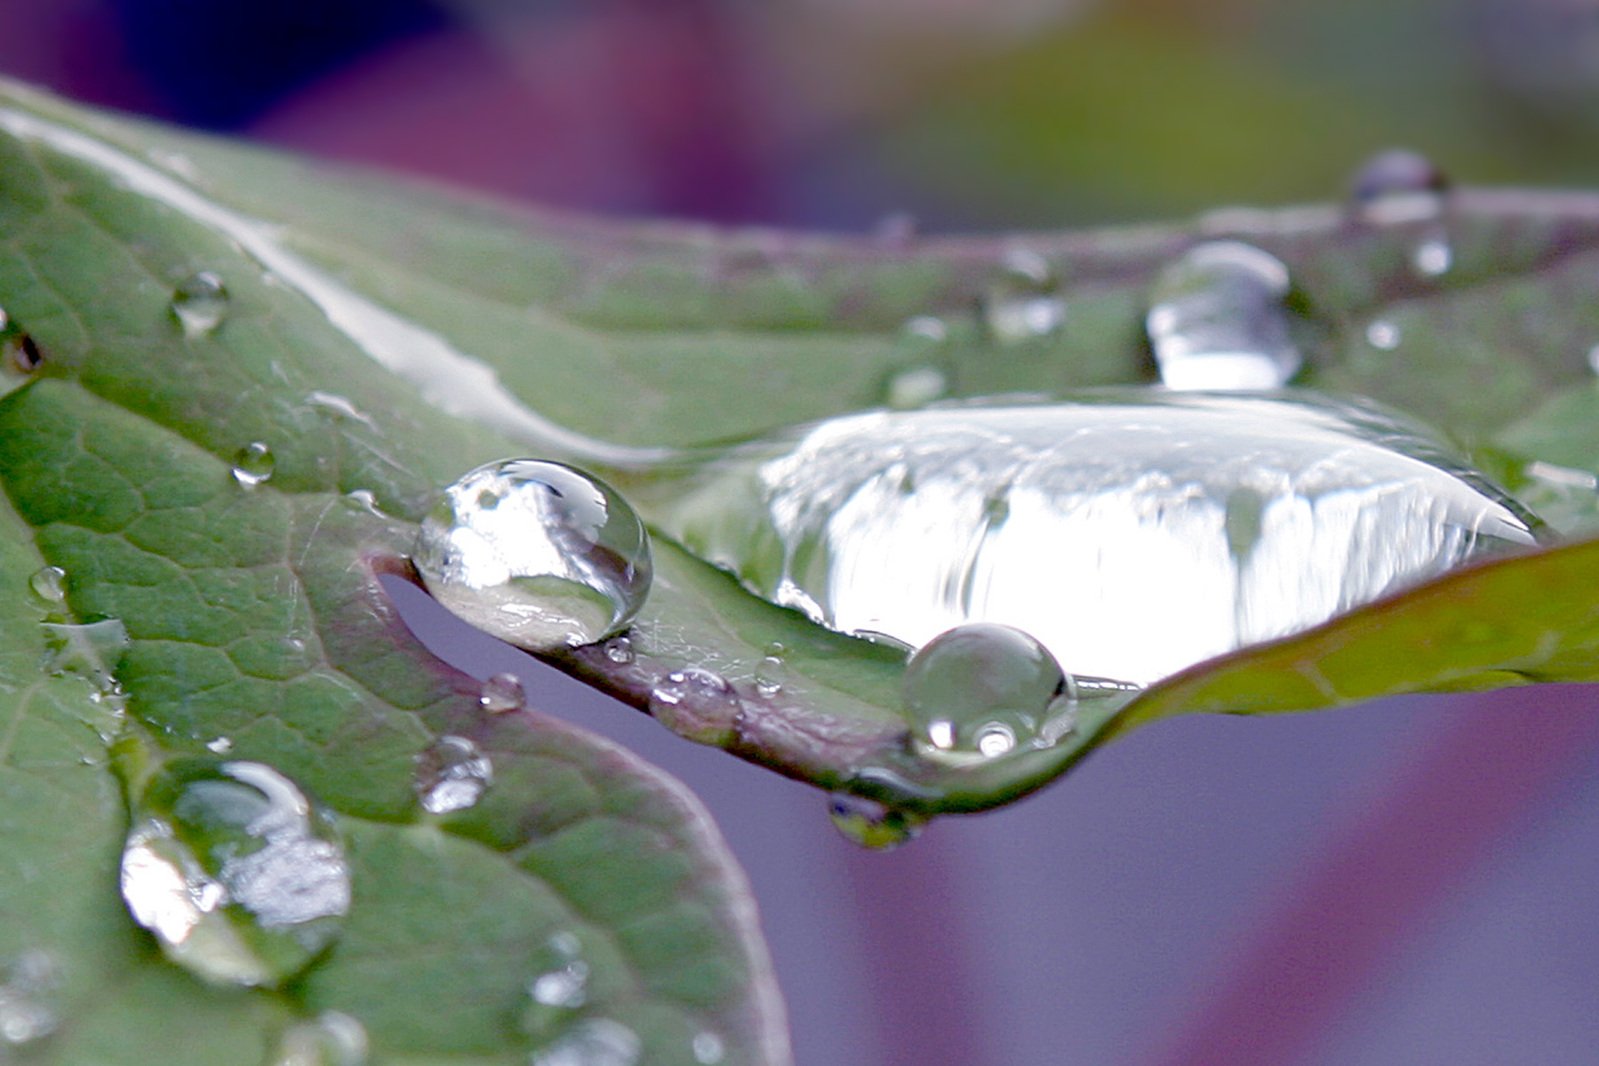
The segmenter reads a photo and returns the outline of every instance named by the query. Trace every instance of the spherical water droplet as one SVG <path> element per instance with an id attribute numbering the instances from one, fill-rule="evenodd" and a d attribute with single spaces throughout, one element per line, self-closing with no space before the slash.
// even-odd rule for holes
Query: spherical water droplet
<path id="1" fill-rule="evenodd" d="M 1356 211 L 1367 221 L 1379 224 L 1398 224 L 1435 218 L 1442 210 L 1443 199 L 1448 187 L 1447 177 L 1429 160 L 1415 151 L 1393 149 L 1378 153 L 1365 162 L 1355 176 L 1351 188 L 1351 201 Z"/>
<path id="2" fill-rule="evenodd" d="M 231 476 L 244 488 L 253 488 L 270 479 L 274 471 L 276 459 L 271 449 L 266 443 L 254 440 L 236 452 Z"/>
<path id="3" fill-rule="evenodd" d="M 57 1000 L 61 977 L 56 961 L 49 953 L 30 949 L 0 968 L 0 1062 L 11 1061 L 6 1048 L 24 1047 L 50 1035 L 61 1024 Z"/>
<path id="4" fill-rule="evenodd" d="M 723 677 L 711 671 L 691 667 L 669 673 L 653 687 L 649 701 L 650 713 L 674 732 L 685 737 L 715 746 L 724 746 L 734 739 L 740 705 L 736 695 Z"/>
<path id="5" fill-rule="evenodd" d="M 533 1054 L 530 1066 L 636 1066 L 642 1053 L 642 1044 L 636 1033 L 625 1025 L 607 1018 L 592 1018 L 576 1024 L 555 1041 Z"/>
<path id="6" fill-rule="evenodd" d="M 1391 351 L 1397 348 L 1401 341 L 1402 335 L 1399 326 L 1387 320 L 1376 320 L 1369 324 L 1366 330 L 1366 340 L 1372 347 L 1385 351 Z"/>
<path id="7" fill-rule="evenodd" d="M 45 566 L 32 574 L 30 578 L 30 589 L 38 599 L 47 605 L 56 606 L 65 602 L 65 571 L 59 566 Z"/>
<path id="8" fill-rule="evenodd" d="M 724 1040 L 717 1034 L 706 1029 L 696 1034 L 692 1041 L 691 1046 L 696 1062 L 704 1066 L 717 1066 L 724 1061 L 726 1050 Z"/>
<path id="9" fill-rule="evenodd" d="M 1417 272 L 1426 278 L 1437 278 L 1448 272 L 1453 264 L 1453 249 L 1446 236 L 1433 236 L 1421 242 L 1412 253 L 1412 262 Z"/>
<path id="10" fill-rule="evenodd" d="M 1196 245 L 1158 274 L 1152 288 L 1146 327 L 1164 385 L 1173 389 L 1260 390 L 1282 388 L 1298 370 L 1302 359 L 1290 335 L 1287 301 L 1291 286 L 1287 269 L 1277 258 L 1257 248 L 1236 241 L 1213 241 Z"/>
<path id="11" fill-rule="evenodd" d="M 295 1024 L 284 1032 L 270 1066 L 363 1066 L 367 1059 L 369 1041 L 364 1027 L 355 1018 L 337 1011 L 326 1011 L 314 1019 Z"/>
<path id="12" fill-rule="evenodd" d="M 588 1001 L 589 962 L 583 958 L 581 941 L 572 933 L 555 934 L 536 954 L 535 963 L 541 969 L 528 985 L 528 1000 L 521 1018 L 522 1031 L 538 1040 L 545 1040 L 563 1028 Z"/>
<path id="13" fill-rule="evenodd" d="M 466 809 L 475 805 L 493 781 L 493 765 L 469 739 L 446 734 L 416 756 L 416 775 L 413 783 L 423 808 L 431 814 L 444 814 Z"/>
<path id="14" fill-rule="evenodd" d="M 598 642 L 626 627 L 643 603 L 653 574 L 648 538 L 637 512 L 610 487 L 575 468 L 552 462 L 528 459 L 492 463 L 473 470 L 451 486 L 423 522 L 412 559 L 428 589 L 440 603 L 460 617 L 507 642 L 532 650 L 549 650 Z"/>
<path id="15" fill-rule="evenodd" d="M 1002 755 L 1019 745 L 1033 742 L 1050 716 L 1052 703 L 1067 690 L 1066 676 L 1050 652 L 1030 634 L 1007 626 L 979 622 L 947 630 L 916 652 L 907 663 L 902 683 L 905 710 L 912 723 L 912 740 L 920 747 L 938 752 L 971 753 L 986 756 Z"/>
<path id="16" fill-rule="evenodd" d="M 521 681 L 516 675 L 509 673 L 501 673 L 493 676 L 483 682 L 479 702 L 484 711 L 495 714 L 521 710 L 526 704 L 525 690 Z"/>
<path id="17" fill-rule="evenodd" d="M 835 828 L 847 839 L 860 846 L 876 850 L 884 850 L 896 847 L 914 838 L 921 830 L 924 820 L 907 812 L 888 807 L 873 800 L 845 793 L 834 793 L 829 798 L 829 814 Z"/>
<path id="18" fill-rule="evenodd" d="M 350 906 L 350 873 L 332 817 L 274 769 L 257 763 L 186 759 L 168 763 L 146 787 L 125 844 L 121 867 L 121 895 L 136 921 L 154 934 L 167 957 L 207 981 L 231 985 L 275 986 L 299 972 L 337 937 Z"/>
<path id="19" fill-rule="evenodd" d="M 1006 256 L 1000 276 L 991 284 L 980 303 L 983 323 L 990 337 L 1001 345 L 1013 345 L 1047 338 L 1065 326 L 1067 308 L 1056 278 L 1047 261 L 1038 253 L 1026 250 L 1015 250 Z"/>
<path id="20" fill-rule="evenodd" d="M 625 636 L 617 636 L 606 642 L 603 649 L 607 659 L 613 663 L 620 665 L 631 664 L 635 658 L 635 653 L 630 639 Z"/>
<path id="21" fill-rule="evenodd" d="M 212 271 L 200 271 L 188 277 L 175 288 L 171 303 L 171 311 L 182 327 L 185 334 L 191 338 L 203 336 L 215 330 L 220 325 L 227 314 L 229 295 L 221 278 Z"/>

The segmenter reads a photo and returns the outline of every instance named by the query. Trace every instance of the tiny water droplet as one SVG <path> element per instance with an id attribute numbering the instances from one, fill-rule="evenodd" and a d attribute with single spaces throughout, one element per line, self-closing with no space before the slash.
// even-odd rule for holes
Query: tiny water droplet
<path id="1" fill-rule="evenodd" d="M 1366 221 L 1381 225 L 1398 224 L 1432 219 L 1440 215 L 1449 183 L 1442 171 L 1423 155 L 1410 150 L 1392 149 L 1377 153 L 1362 164 L 1351 185 L 1351 203 L 1358 214 Z"/>
<path id="2" fill-rule="evenodd" d="M 1401 329 L 1395 324 L 1387 320 L 1375 320 L 1368 325 L 1365 336 L 1368 343 L 1374 348 L 1385 351 L 1392 351 L 1398 347 L 1402 339 Z"/>
<path id="3" fill-rule="evenodd" d="M 289 1027 L 283 1034 L 270 1066 L 362 1066 L 367 1060 L 369 1043 L 366 1031 L 358 1020 L 342 1012 L 327 1011 L 310 1020 L 299 1022 Z"/>
<path id="4" fill-rule="evenodd" d="M 236 453 L 232 469 L 232 476 L 243 488 L 253 488 L 270 479 L 274 471 L 276 459 L 269 445 L 261 441 L 253 441 L 243 447 Z"/>
<path id="5" fill-rule="evenodd" d="M 636 1066 L 642 1053 L 642 1044 L 635 1031 L 620 1023 L 608 1018 L 592 1018 L 576 1024 L 559 1038 L 533 1054 L 530 1066 Z"/>
<path id="6" fill-rule="evenodd" d="M 649 712 L 669 728 L 685 737 L 716 746 L 724 745 L 733 739 L 740 706 L 736 695 L 726 680 L 716 672 L 690 667 L 669 673 L 652 688 L 649 701 Z"/>
<path id="7" fill-rule="evenodd" d="M 937 636 L 914 654 L 907 664 L 902 682 L 905 710 L 912 723 L 912 741 L 918 748 L 935 752 L 972 753 L 987 757 L 1001 755 L 1038 737 L 1050 714 L 1053 702 L 1066 690 L 1067 678 L 1050 652 L 1030 634 L 1008 626 L 986 623 L 960 625 Z"/>
<path id="8" fill-rule="evenodd" d="M 83 624 L 42 622 L 49 655 L 45 664 L 46 671 L 53 674 L 76 674 L 92 681 L 101 695 L 117 692 L 114 670 L 130 643 L 125 627 L 121 621 L 113 618 Z"/>
<path id="9" fill-rule="evenodd" d="M 916 366 L 900 369 L 890 375 L 885 392 L 885 405 L 897 409 L 909 409 L 925 406 L 945 396 L 948 391 L 947 377 L 941 369 L 933 366 Z"/>
<path id="10" fill-rule="evenodd" d="M 224 282 L 217 274 L 209 271 L 201 271 L 189 276 L 175 288 L 170 305 L 171 311 L 187 336 L 194 338 L 206 335 L 217 329 L 226 316 L 230 298 Z"/>
<path id="11" fill-rule="evenodd" d="M 57 566 L 46 566 L 32 573 L 30 580 L 30 588 L 34 595 L 46 605 L 55 606 L 65 602 L 65 570 Z"/>
<path id="12" fill-rule="evenodd" d="M 275 986 L 299 972 L 338 936 L 350 905 L 350 873 L 332 817 L 284 776 L 264 764 L 184 758 L 167 764 L 145 788 L 126 840 L 121 863 L 121 894 L 136 922 L 154 934 L 168 958 L 205 980 L 228 985 Z"/>
<path id="13" fill-rule="evenodd" d="M 614 663 L 621 665 L 631 664 L 636 656 L 631 641 L 627 636 L 617 636 L 604 643 L 604 653 L 607 659 Z"/>
<path id="14" fill-rule="evenodd" d="M 207 749 L 216 754 L 221 755 L 225 755 L 231 752 L 233 747 L 233 741 L 229 738 L 225 736 L 220 736 L 206 743 Z"/>
<path id="15" fill-rule="evenodd" d="M 483 681 L 479 702 L 483 709 L 492 714 L 505 713 L 522 709 L 526 703 L 525 691 L 522 682 L 514 673 L 499 673 Z"/>
<path id="16" fill-rule="evenodd" d="M 692 1041 L 691 1046 L 696 1062 L 704 1066 L 717 1066 L 724 1061 L 726 1050 L 724 1041 L 719 1035 L 707 1029 L 696 1034 Z"/>
<path id="17" fill-rule="evenodd" d="M 536 954 L 535 963 L 540 972 L 528 983 L 528 1000 L 521 1018 L 522 1029 L 528 1035 L 538 1040 L 545 1040 L 565 1026 L 588 1001 L 589 962 L 583 958 L 581 942 L 575 934 L 565 932 L 554 935 Z"/>
<path id="18" fill-rule="evenodd" d="M 829 796 L 829 815 L 834 826 L 845 838 L 862 847 L 877 850 L 885 850 L 897 847 L 914 838 L 922 829 L 923 821 L 920 817 L 887 806 L 871 799 L 840 792 Z"/>
<path id="19" fill-rule="evenodd" d="M 61 978 L 56 960 L 48 952 L 29 949 L 0 968 L 0 1062 L 11 1061 L 7 1049 L 29 1045 L 48 1036 L 58 1028 L 61 1021 L 57 1001 Z"/>
<path id="20" fill-rule="evenodd" d="M 431 814 L 444 814 L 467 809 L 475 805 L 492 782 L 494 769 L 489 759 L 483 755 L 472 741 L 464 737 L 445 735 L 417 755 L 414 787 L 423 808 Z"/>
<path id="21" fill-rule="evenodd" d="M 1291 286 L 1287 268 L 1273 256 L 1253 246 L 1234 241 L 1214 241 L 1197 244 L 1159 272 L 1152 286 L 1146 328 L 1164 386 L 1188 390 L 1271 390 L 1284 386 L 1300 368 L 1301 356 L 1291 337 L 1287 301 Z"/>
<path id="22" fill-rule="evenodd" d="M 648 537 L 636 512 L 615 490 L 580 470 L 559 463 L 525 459 L 491 463 L 473 470 L 449 487 L 423 521 L 412 559 L 427 588 L 444 607 L 481 629 L 522 648 L 545 651 L 597 642 L 625 628 L 643 604 L 653 574 Z"/>
<path id="23" fill-rule="evenodd" d="M 377 506 L 375 495 L 371 490 L 363 489 L 354 489 L 345 494 L 345 498 L 351 506 L 373 515 L 382 517 L 382 513 Z"/>
<path id="24" fill-rule="evenodd" d="M 373 427 L 372 419 L 358 408 L 348 398 L 334 393 L 317 390 L 306 395 L 306 405 L 334 419 L 344 419 Z"/>
<path id="25" fill-rule="evenodd" d="M 982 320 L 990 338 L 1002 345 L 1015 345 L 1046 338 L 1056 333 L 1065 325 L 1067 306 L 1059 290 L 1059 283 L 1047 261 L 1036 252 L 1018 249 L 1006 255 L 1000 274 L 989 287 L 980 302 Z"/>
<path id="26" fill-rule="evenodd" d="M 1421 275 L 1428 278 L 1437 278 L 1448 272 L 1453 264 L 1453 249 L 1446 235 L 1435 235 L 1419 243 L 1412 254 L 1412 262 L 1416 271 Z"/>
<path id="27" fill-rule="evenodd" d="M 757 692 L 763 697 L 772 698 L 781 692 L 787 668 L 785 647 L 779 642 L 774 642 L 766 648 L 767 653 L 763 658 L 757 668 L 754 679 Z"/>

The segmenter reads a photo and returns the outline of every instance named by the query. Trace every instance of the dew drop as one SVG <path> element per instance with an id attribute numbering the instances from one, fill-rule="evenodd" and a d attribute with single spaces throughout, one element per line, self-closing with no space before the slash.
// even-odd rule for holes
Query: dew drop
<path id="1" fill-rule="evenodd" d="M 1353 207 L 1363 220 L 1380 225 L 1398 224 L 1434 219 L 1440 214 L 1449 183 L 1442 171 L 1425 156 L 1410 150 L 1390 149 L 1375 154 L 1362 165 L 1352 182 L 1350 196 Z"/>
<path id="2" fill-rule="evenodd" d="M 121 865 L 121 894 L 136 922 L 153 933 L 167 957 L 196 975 L 213 983 L 249 986 L 276 986 L 299 972 L 337 937 L 350 906 L 350 873 L 332 817 L 279 772 L 259 763 L 184 758 L 167 764 L 146 787 L 125 843 Z"/>
<path id="3" fill-rule="evenodd" d="M 914 838 L 921 830 L 924 821 L 919 817 L 866 798 L 846 793 L 833 793 L 828 800 L 831 821 L 840 834 L 853 843 L 874 850 L 892 849 Z"/>
<path id="4" fill-rule="evenodd" d="M 276 459 L 269 445 L 260 441 L 252 441 L 236 453 L 231 473 L 234 479 L 244 488 L 253 488 L 269 480 L 274 472 Z"/>
<path id="5" fill-rule="evenodd" d="M 528 650 L 543 651 L 598 642 L 626 627 L 644 602 L 653 572 L 646 529 L 632 507 L 607 485 L 576 468 L 543 460 L 521 459 L 493 463 L 474 469 L 451 486 L 423 521 L 412 559 L 429 591 L 446 609 L 491 634 Z"/>
<path id="6" fill-rule="evenodd" d="M 413 784 L 422 806 L 429 813 L 439 815 L 467 809 L 475 805 L 493 781 L 493 765 L 469 739 L 446 734 L 416 756 L 416 772 Z"/>
<path id="7" fill-rule="evenodd" d="M 1416 271 L 1425 278 L 1437 278 L 1448 272 L 1453 264 L 1453 249 L 1446 236 L 1437 235 L 1420 242 L 1412 253 L 1412 262 Z"/>
<path id="8" fill-rule="evenodd" d="M 20 954 L 0 969 L 0 1062 L 10 1061 L 6 1049 L 25 1047 L 48 1036 L 58 1028 L 60 1021 L 57 999 L 61 978 L 56 961 L 48 952 L 30 949 Z"/>
<path id="9" fill-rule="evenodd" d="M 492 714 L 497 714 L 520 710 L 526 705 L 525 689 L 517 675 L 510 673 L 501 673 L 492 676 L 483 682 L 479 700 L 480 707 Z"/>
<path id="10" fill-rule="evenodd" d="M 725 1043 L 719 1035 L 708 1030 L 704 1030 L 695 1035 L 690 1045 L 696 1062 L 704 1066 L 717 1066 L 724 1061 L 726 1052 Z"/>
<path id="11" fill-rule="evenodd" d="M 358 1020 L 341 1012 L 327 1011 L 310 1020 L 293 1024 L 283 1034 L 270 1066 L 362 1066 L 367 1060 L 369 1043 L 366 1031 Z"/>
<path id="12" fill-rule="evenodd" d="M 669 728 L 683 737 L 722 747 L 733 739 L 740 706 L 736 695 L 722 675 L 703 669 L 691 667 L 669 673 L 652 688 L 649 700 L 650 713 Z"/>
<path id="13" fill-rule="evenodd" d="M 575 934 L 564 932 L 555 934 L 538 952 L 535 964 L 541 968 L 528 985 L 528 1000 L 521 1018 L 522 1029 L 528 1035 L 538 1040 L 546 1040 L 564 1027 L 588 1001 L 590 965 L 583 957 L 581 942 Z"/>
<path id="14" fill-rule="evenodd" d="M 230 297 L 223 281 L 217 274 L 209 271 L 200 271 L 188 277 L 175 288 L 171 302 L 171 311 L 188 337 L 195 338 L 209 334 L 219 327 L 226 316 Z"/>
<path id="15" fill-rule="evenodd" d="M 1017 249 L 1006 256 L 999 275 L 986 291 L 980 303 L 982 320 L 989 336 L 1000 345 L 1015 345 L 1050 337 L 1061 330 L 1066 320 L 1067 306 L 1059 290 L 1059 283 L 1047 261 L 1036 252 Z"/>
<path id="16" fill-rule="evenodd" d="M 231 752 L 233 748 L 233 741 L 224 735 L 211 740 L 206 743 L 206 748 L 215 754 L 221 755 L 225 755 Z"/>
<path id="17" fill-rule="evenodd" d="M 925 406 L 945 396 L 948 391 L 947 377 L 943 371 L 934 366 L 916 366 L 898 370 L 890 376 L 885 391 L 885 402 L 887 406 L 898 409 L 907 409 Z"/>
<path id="18" fill-rule="evenodd" d="M 912 723 L 912 743 L 919 748 L 936 752 L 971 753 L 987 757 L 1002 755 L 1037 738 L 1050 715 L 1053 702 L 1066 690 L 1066 676 L 1052 655 L 1039 641 L 1019 629 L 990 623 L 974 623 L 953 628 L 928 642 L 907 663 L 902 683 L 905 710 Z"/>
<path id="19" fill-rule="evenodd" d="M 631 664 L 635 658 L 635 653 L 630 639 L 625 636 L 617 636 L 605 642 L 603 649 L 607 659 L 613 663 L 620 665 Z"/>
<path id="20" fill-rule="evenodd" d="M 344 498 L 350 506 L 375 516 L 382 517 L 382 513 L 377 504 L 375 495 L 371 490 L 363 489 L 355 489 L 346 493 Z"/>
<path id="21" fill-rule="evenodd" d="M 786 657 L 786 650 L 780 642 L 774 642 L 768 646 L 767 651 L 757 668 L 754 679 L 757 692 L 763 697 L 773 698 L 781 692 L 787 668 Z"/>
<path id="22" fill-rule="evenodd" d="M 642 1053 L 642 1044 L 635 1031 L 620 1023 L 608 1018 L 592 1018 L 576 1024 L 558 1039 L 533 1054 L 530 1066 L 636 1066 Z"/>
<path id="23" fill-rule="evenodd" d="M 1287 299 L 1291 287 L 1287 269 L 1278 259 L 1255 247 L 1235 241 L 1213 241 L 1196 245 L 1159 272 L 1152 287 L 1145 325 L 1163 383 L 1169 388 L 1189 390 L 1271 390 L 1284 386 L 1300 368 L 1302 358 L 1290 335 Z"/>
<path id="24" fill-rule="evenodd" d="M 1368 344 L 1379 350 L 1386 351 L 1396 350 L 1402 339 L 1401 329 L 1395 324 L 1387 320 L 1375 320 L 1368 325 L 1365 334 Z"/>
<path id="25" fill-rule="evenodd" d="M 46 566 L 32 573 L 29 583 L 31 591 L 44 605 L 57 606 L 65 602 L 65 570 L 57 566 Z"/>

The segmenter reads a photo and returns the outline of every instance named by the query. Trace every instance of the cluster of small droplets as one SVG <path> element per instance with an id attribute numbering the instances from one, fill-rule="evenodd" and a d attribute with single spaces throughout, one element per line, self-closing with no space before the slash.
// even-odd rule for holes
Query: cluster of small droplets
<path id="1" fill-rule="evenodd" d="M 1028 249 L 1014 249 L 1004 257 L 1001 270 L 981 298 L 980 310 L 984 326 L 991 339 L 1002 346 L 1015 345 L 1046 339 L 1060 331 L 1066 323 L 1067 305 L 1060 291 L 1060 283 L 1049 263 L 1041 254 Z"/>

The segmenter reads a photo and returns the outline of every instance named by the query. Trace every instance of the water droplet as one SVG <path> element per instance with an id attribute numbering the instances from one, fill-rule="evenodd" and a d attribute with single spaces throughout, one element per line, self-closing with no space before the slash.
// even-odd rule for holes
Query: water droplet
<path id="1" fill-rule="evenodd" d="M 716 1066 L 724 1061 L 726 1051 L 725 1043 L 717 1033 L 707 1030 L 697 1033 L 692 1041 L 691 1046 L 696 1062 L 704 1066 Z"/>
<path id="2" fill-rule="evenodd" d="M 1426 278 L 1437 278 L 1448 272 L 1453 264 L 1453 249 L 1446 235 L 1435 235 L 1419 243 L 1412 254 L 1412 262 L 1417 272 Z"/>
<path id="3" fill-rule="evenodd" d="M 369 1041 L 364 1027 L 355 1018 L 337 1011 L 327 1011 L 310 1020 L 297 1023 L 289 1027 L 283 1034 L 270 1066 L 362 1066 L 367 1060 Z"/>
<path id="4" fill-rule="evenodd" d="M 32 573 L 30 580 L 30 589 L 39 600 L 49 606 L 58 606 L 65 602 L 65 570 L 57 566 L 46 566 Z"/>
<path id="5" fill-rule="evenodd" d="M 723 746 L 733 739 L 740 706 L 736 695 L 723 677 L 711 671 L 691 667 L 669 673 L 652 688 L 649 701 L 650 713 L 674 732 L 685 737 L 716 746 Z"/>
<path id="6" fill-rule="evenodd" d="M 217 329 L 228 313 L 229 295 L 221 278 L 211 271 L 200 271 L 188 277 L 175 288 L 171 303 L 171 310 L 186 335 L 192 338 L 201 337 Z"/>
<path id="7" fill-rule="evenodd" d="M 989 757 L 1001 755 L 1036 738 L 1049 716 L 1052 704 L 1066 689 L 1066 677 L 1049 650 L 1029 634 L 1007 626 L 984 622 L 955 627 L 922 646 L 908 661 L 902 683 L 905 709 L 913 724 L 912 739 L 918 746 L 941 752 L 974 753 Z"/>
<path id="8" fill-rule="evenodd" d="M 1047 338 L 1058 332 L 1065 324 L 1068 307 L 1060 293 L 1058 280 L 1046 260 L 1036 252 L 1018 249 L 1006 256 L 999 276 L 989 287 L 980 303 L 983 323 L 990 337 L 1001 345 L 1014 345 Z"/>
<path id="9" fill-rule="evenodd" d="M 635 658 L 635 653 L 630 639 L 625 636 L 617 636 L 604 643 L 604 652 L 608 660 L 619 665 L 631 664 Z"/>
<path id="10" fill-rule="evenodd" d="M 115 669 L 130 643 L 125 627 L 119 619 L 106 619 L 83 624 L 41 622 L 49 654 L 45 666 L 47 671 L 53 674 L 69 673 L 88 678 L 102 694 L 116 690 Z"/>
<path id="11" fill-rule="evenodd" d="M 1273 256 L 1250 245 L 1232 241 L 1211 241 L 1194 246 L 1158 274 L 1152 288 L 1146 327 L 1164 385 L 1174 389 L 1227 390 L 1270 390 L 1284 386 L 1300 368 L 1301 356 L 1290 335 L 1287 299 L 1291 286 L 1287 268 Z"/>
<path id="12" fill-rule="evenodd" d="M 1351 187 L 1351 203 L 1363 219 L 1374 224 L 1387 225 L 1427 220 L 1439 216 L 1448 186 L 1447 177 L 1429 160 L 1415 151 L 1393 149 L 1378 153 L 1366 161 L 1357 173 Z"/>
<path id="13" fill-rule="evenodd" d="M 555 935 L 538 951 L 535 963 L 541 970 L 528 985 L 528 1001 L 521 1019 L 523 1031 L 535 1039 L 545 1040 L 564 1027 L 588 1001 L 589 964 L 582 956 L 581 942 L 574 934 L 563 932 Z"/>
<path id="14" fill-rule="evenodd" d="M 32 374 L 40 368 L 44 361 L 43 353 L 31 335 L 9 329 L 5 334 L 2 341 L 8 362 L 12 369 L 24 375 Z"/>
<path id="15" fill-rule="evenodd" d="M 827 420 L 725 450 L 687 473 L 636 490 L 663 531 L 707 561 L 731 571 L 753 592 L 833 630 L 918 647 L 963 622 L 994 622 L 1022 629 L 1045 643 L 1075 673 L 1146 684 L 1214 655 L 1309 628 L 1334 615 L 1488 553 L 1535 542 L 1535 520 L 1408 417 L 1306 393 L 1237 395 L 1147 390 L 1095 390 L 1058 402 L 995 401 L 914 411 L 873 411 Z M 1246 556 L 1231 551 L 1227 501 L 1242 489 L 1259 496 L 1259 534 Z M 1009 507 L 1004 523 L 993 523 L 993 501 L 1003 495 Z"/>
<path id="16" fill-rule="evenodd" d="M 643 603 L 653 574 L 648 538 L 637 512 L 611 488 L 579 470 L 557 463 L 528 459 L 497 462 L 477 468 L 452 485 L 423 521 L 413 560 L 429 591 L 448 610 L 493 635 L 529 650 L 549 650 L 598 642 L 626 627 Z"/>
<path id="17" fill-rule="evenodd" d="M 57 998 L 61 978 L 56 961 L 49 953 L 37 950 L 25 951 L 0 970 L 0 1062 L 11 1061 L 6 1049 L 26 1046 L 47 1037 L 59 1027 L 60 1019 Z"/>
<path id="18" fill-rule="evenodd" d="M 146 787 L 126 841 L 121 864 L 121 895 L 136 921 L 154 934 L 167 957 L 207 981 L 230 985 L 275 986 L 299 972 L 337 937 L 350 906 L 350 872 L 331 816 L 273 768 L 250 762 L 183 759 L 167 764 Z"/>
<path id="19" fill-rule="evenodd" d="M 1374 348 L 1385 351 L 1392 351 L 1398 347 L 1402 339 L 1401 329 L 1395 324 L 1386 320 L 1375 320 L 1369 324 L 1366 330 L 1366 341 Z"/>
<path id="20" fill-rule="evenodd" d="M 642 1053 L 642 1044 L 636 1033 L 625 1025 L 607 1018 L 592 1018 L 576 1024 L 558 1039 L 533 1054 L 530 1066 L 636 1066 Z"/>
<path id="21" fill-rule="evenodd" d="M 305 401 L 308 406 L 319 411 L 332 418 L 353 421 L 370 427 L 374 425 L 372 419 L 353 404 L 348 398 L 334 393 L 317 390 L 308 394 Z"/>
<path id="22" fill-rule="evenodd" d="M 781 692 L 787 668 L 785 656 L 786 650 L 780 642 L 773 642 L 767 649 L 767 653 L 763 658 L 757 668 L 754 679 L 757 692 L 763 697 L 772 698 Z"/>
<path id="23" fill-rule="evenodd" d="M 270 479 L 274 471 L 276 459 L 271 449 L 265 442 L 254 441 L 241 448 L 235 455 L 231 476 L 244 488 L 253 488 Z"/>
<path id="24" fill-rule="evenodd" d="M 345 498 L 351 506 L 376 516 L 382 517 L 382 513 L 378 507 L 374 493 L 366 489 L 355 489 L 345 494 Z"/>
<path id="25" fill-rule="evenodd" d="M 493 765 L 470 739 L 446 734 L 417 755 L 414 785 L 423 809 L 433 814 L 443 814 L 467 809 L 475 805 L 493 781 Z"/>
<path id="26" fill-rule="evenodd" d="M 834 793 L 829 798 L 829 814 L 835 828 L 847 839 L 860 846 L 876 850 L 887 850 L 898 846 L 914 838 L 921 830 L 924 821 L 919 817 L 866 798 L 844 793 Z"/>
<path id="27" fill-rule="evenodd" d="M 514 673 L 499 673 L 483 681 L 479 702 L 483 709 L 492 714 L 497 714 L 520 710 L 526 705 L 525 691 L 521 681 Z"/>
<path id="28" fill-rule="evenodd" d="M 943 397 L 948 391 L 947 377 L 943 371 L 934 366 L 916 366 L 898 370 L 891 375 L 886 386 L 885 402 L 887 406 L 898 409 L 907 409 L 925 406 Z"/>
<path id="29" fill-rule="evenodd" d="M 233 741 L 229 737 L 221 736 L 207 742 L 205 746 L 212 752 L 219 755 L 225 755 L 231 752 L 233 748 Z"/>

